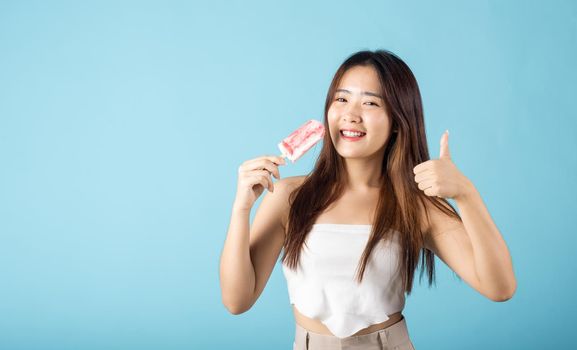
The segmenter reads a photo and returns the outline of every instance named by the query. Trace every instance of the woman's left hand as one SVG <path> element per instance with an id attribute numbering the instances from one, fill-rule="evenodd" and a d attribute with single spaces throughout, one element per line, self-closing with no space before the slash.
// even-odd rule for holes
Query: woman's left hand
<path id="1" fill-rule="evenodd" d="M 418 184 L 418 188 L 424 191 L 425 195 L 456 199 L 466 194 L 472 184 L 469 179 L 465 177 L 462 173 L 451 160 L 448 142 L 448 130 L 443 133 L 440 143 L 440 155 L 439 159 L 432 159 L 419 164 L 413 168 L 415 175 L 414 179 Z"/>

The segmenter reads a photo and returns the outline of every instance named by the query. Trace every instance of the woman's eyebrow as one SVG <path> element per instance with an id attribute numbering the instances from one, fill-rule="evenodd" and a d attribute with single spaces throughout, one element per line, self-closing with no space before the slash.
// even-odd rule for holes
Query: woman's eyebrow
<path id="1" fill-rule="evenodd" d="M 377 97 L 381 99 L 383 99 L 383 97 L 379 94 L 372 92 L 367 91 L 363 91 L 362 90 L 361 95 L 365 95 Z M 334 92 L 343 92 L 351 94 L 351 91 L 344 89 L 338 89 Z"/>

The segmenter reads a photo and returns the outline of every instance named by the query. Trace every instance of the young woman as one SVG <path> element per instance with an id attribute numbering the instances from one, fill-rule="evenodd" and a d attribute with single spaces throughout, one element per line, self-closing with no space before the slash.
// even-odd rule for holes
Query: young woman
<path id="1" fill-rule="evenodd" d="M 410 296 L 414 273 L 420 260 L 422 277 L 424 262 L 427 268 L 430 288 L 434 279 L 434 258 L 435 254 L 475 290 L 493 301 L 505 301 L 512 297 L 517 286 L 508 248 L 472 182 L 460 172 L 451 159 L 447 131 L 442 135 L 439 159 L 429 159 L 421 98 L 417 83 L 409 67 L 392 52 L 377 50 L 356 52 L 339 67 L 330 85 L 325 105 L 324 124 L 326 129 L 322 149 L 313 171 L 307 175 L 280 179 L 279 166 L 285 164 L 284 158 L 274 156 L 264 156 L 246 161 L 238 168 L 238 186 L 231 219 L 220 262 L 220 279 L 223 303 L 232 314 L 239 314 L 250 309 L 262 292 L 283 249 L 282 264 L 296 323 L 294 349 L 414 349 L 402 311 L 405 303 L 405 293 Z M 251 226 L 249 220 L 251 208 L 266 187 L 269 191 L 262 200 Z M 446 199 L 455 199 L 460 215 Z M 273 185 L 272 175 L 279 180 Z"/>

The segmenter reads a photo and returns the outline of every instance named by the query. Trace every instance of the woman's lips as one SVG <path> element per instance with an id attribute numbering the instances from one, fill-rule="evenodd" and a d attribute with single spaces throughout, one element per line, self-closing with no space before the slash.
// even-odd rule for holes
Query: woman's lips
<path id="1" fill-rule="evenodd" d="M 366 133 L 361 136 L 355 137 L 345 136 L 341 130 L 340 133 L 340 134 L 343 139 L 347 141 L 353 141 L 351 142 L 358 141 L 367 135 L 366 134 Z"/>

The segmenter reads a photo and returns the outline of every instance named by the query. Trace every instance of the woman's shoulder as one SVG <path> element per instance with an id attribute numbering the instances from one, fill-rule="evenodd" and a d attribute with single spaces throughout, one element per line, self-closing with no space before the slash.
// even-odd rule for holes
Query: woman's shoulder
<path id="1" fill-rule="evenodd" d="M 289 195 L 303 183 L 306 178 L 306 174 L 301 176 L 292 176 L 283 178 L 279 180 L 274 183 L 274 189 L 275 193 L 278 192 L 282 197 L 283 195 L 283 200 L 288 200 Z"/>
<path id="2" fill-rule="evenodd" d="M 302 184 L 306 178 L 308 176 L 304 175 L 300 175 L 298 176 L 294 176 L 286 177 L 277 181 L 277 183 L 281 185 L 281 186 L 288 187 L 292 189 L 296 188 Z"/>
<path id="3" fill-rule="evenodd" d="M 274 193 L 280 196 L 280 200 L 285 204 L 282 206 L 284 209 L 282 215 L 282 223 L 284 228 L 288 222 L 288 219 L 290 208 L 289 198 L 291 193 L 299 187 L 303 183 L 307 176 L 305 174 L 300 176 L 292 176 L 283 178 L 274 183 Z"/>

